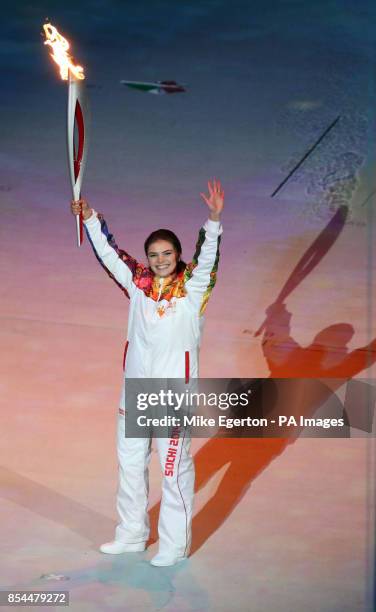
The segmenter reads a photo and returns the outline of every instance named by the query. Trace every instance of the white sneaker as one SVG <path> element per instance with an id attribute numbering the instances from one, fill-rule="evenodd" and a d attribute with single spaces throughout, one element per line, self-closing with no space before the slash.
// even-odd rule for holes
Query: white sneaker
<path id="1" fill-rule="evenodd" d="M 150 561 L 150 565 L 161 567 L 174 565 L 187 559 L 187 557 L 185 556 L 181 556 L 179 557 L 168 555 L 164 553 L 159 553 L 153 557 Z"/>
<path id="2" fill-rule="evenodd" d="M 146 546 L 146 542 L 132 543 L 127 543 L 119 541 L 114 540 L 114 541 L 106 543 L 100 546 L 99 550 L 103 553 L 110 554 L 119 554 L 129 552 L 141 552 L 145 550 Z"/>

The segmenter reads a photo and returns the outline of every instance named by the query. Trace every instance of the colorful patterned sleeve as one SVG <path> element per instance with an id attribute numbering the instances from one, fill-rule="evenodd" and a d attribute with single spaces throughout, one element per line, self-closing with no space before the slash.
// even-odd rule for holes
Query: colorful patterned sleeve
<path id="1" fill-rule="evenodd" d="M 212 220 L 208 219 L 205 224 L 200 230 L 195 252 L 192 262 L 188 264 L 184 274 L 185 286 L 189 297 L 198 310 L 200 315 L 204 314 L 211 293 L 215 285 L 220 253 L 219 248 L 223 229 L 220 223 Z"/>
<path id="2" fill-rule="evenodd" d="M 84 222 L 86 233 L 95 255 L 101 265 L 110 277 L 119 287 L 125 294 L 129 298 L 132 294 L 136 286 L 133 279 L 141 277 L 145 271 L 145 266 L 139 263 L 124 250 L 119 249 L 112 234 L 109 231 L 106 223 L 102 215 L 93 211 L 93 215 L 89 219 Z"/>

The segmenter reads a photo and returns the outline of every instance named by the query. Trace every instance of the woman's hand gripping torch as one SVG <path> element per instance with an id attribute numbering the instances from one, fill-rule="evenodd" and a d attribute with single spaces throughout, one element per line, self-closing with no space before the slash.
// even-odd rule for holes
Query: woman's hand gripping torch
<path id="1" fill-rule="evenodd" d="M 56 28 L 49 23 L 43 26 L 46 38 L 45 43 L 52 48 L 51 58 L 59 65 L 61 78 L 68 81 L 67 131 L 67 142 L 68 164 L 73 200 L 78 202 L 81 197 L 81 191 L 86 162 L 88 147 L 88 101 L 83 81 L 85 77 L 82 67 L 74 64 L 73 60 L 68 51 L 70 45 L 66 39 L 60 35 Z M 83 217 L 81 212 L 76 217 L 77 243 L 79 247 L 83 239 Z"/>

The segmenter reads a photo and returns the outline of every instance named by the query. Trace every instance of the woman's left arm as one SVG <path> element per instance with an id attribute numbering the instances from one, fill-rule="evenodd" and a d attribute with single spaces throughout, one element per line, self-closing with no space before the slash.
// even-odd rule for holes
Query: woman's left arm
<path id="1" fill-rule="evenodd" d="M 223 230 L 220 221 L 220 216 L 223 209 L 224 201 L 224 194 L 219 181 L 214 180 L 212 184 L 208 182 L 209 195 L 200 194 L 210 209 L 209 218 L 201 229 L 199 235 L 193 260 L 187 267 L 185 275 L 185 284 L 189 298 L 201 316 L 205 309 L 212 290 L 216 282 L 216 277 L 219 259 L 219 247 Z"/>

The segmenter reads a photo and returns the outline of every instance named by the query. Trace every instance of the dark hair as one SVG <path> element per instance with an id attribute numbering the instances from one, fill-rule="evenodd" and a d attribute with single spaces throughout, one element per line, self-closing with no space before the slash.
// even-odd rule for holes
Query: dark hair
<path id="1" fill-rule="evenodd" d="M 186 263 L 180 260 L 182 249 L 180 241 L 176 235 L 170 230 L 161 228 L 152 232 L 145 241 L 144 248 L 146 256 L 148 256 L 148 252 L 150 245 L 158 240 L 164 240 L 172 244 L 178 256 L 178 260 L 176 270 L 177 274 L 186 268 Z"/>

